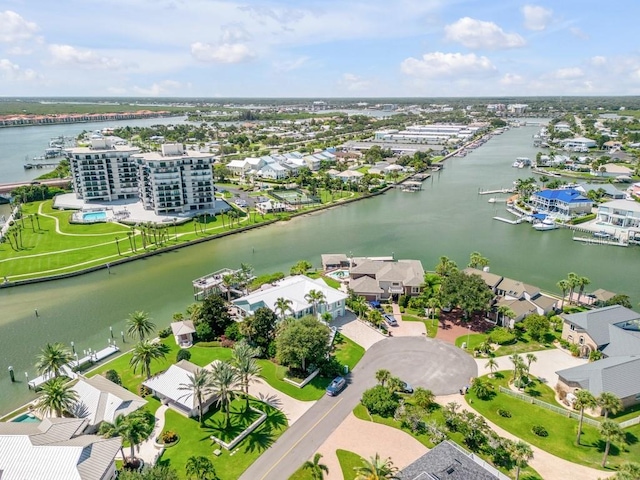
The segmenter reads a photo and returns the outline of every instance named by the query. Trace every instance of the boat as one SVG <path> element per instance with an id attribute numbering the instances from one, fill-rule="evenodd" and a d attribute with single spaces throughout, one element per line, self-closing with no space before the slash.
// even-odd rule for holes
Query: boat
<path id="1" fill-rule="evenodd" d="M 593 236 L 597 238 L 608 239 L 611 237 L 611 234 L 605 231 L 598 231 L 600 232 L 595 232 L 594 231 Z"/>
<path id="2" fill-rule="evenodd" d="M 533 224 L 533 228 L 539 231 L 544 231 L 557 229 L 558 227 L 554 220 L 548 217 L 543 220 Z"/>
<path id="3" fill-rule="evenodd" d="M 523 165 L 517 160 L 512 164 L 513 169 L 514 168 L 522 168 Z"/>

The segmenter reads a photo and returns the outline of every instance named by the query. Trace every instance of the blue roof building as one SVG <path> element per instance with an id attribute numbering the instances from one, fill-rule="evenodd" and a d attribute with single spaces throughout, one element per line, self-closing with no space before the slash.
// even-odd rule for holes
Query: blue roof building
<path id="1" fill-rule="evenodd" d="M 553 190 L 549 189 L 540 191 L 534 193 L 531 198 L 531 206 L 539 213 L 543 213 L 562 220 L 568 220 L 573 217 L 590 213 L 593 206 L 593 201 L 587 198 L 579 191 L 575 189 L 561 189 Z"/>

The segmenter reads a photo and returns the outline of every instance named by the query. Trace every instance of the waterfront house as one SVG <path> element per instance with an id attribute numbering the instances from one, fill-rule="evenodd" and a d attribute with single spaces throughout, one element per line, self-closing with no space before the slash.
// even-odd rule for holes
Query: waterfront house
<path id="1" fill-rule="evenodd" d="M 597 221 L 599 224 L 621 228 L 640 230 L 640 204 L 634 201 L 628 200 L 614 200 L 599 205 L 597 211 Z"/>
<path id="2" fill-rule="evenodd" d="M 266 307 L 275 312 L 278 298 L 284 298 L 291 301 L 289 314 L 295 318 L 299 318 L 305 315 L 313 314 L 314 310 L 313 304 L 309 302 L 307 296 L 311 290 L 321 292 L 324 296 L 324 303 L 317 305 L 317 313 L 320 315 L 326 312 L 334 319 L 345 314 L 345 302 L 348 297 L 346 293 L 328 286 L 322 279 L 312 279 L 303 275 L 288 276 L 272 285 L 266 285 L 256 291 L 237 299 L 232 302 L 237 308 L 242 317 L 253 315 L 258 308 Z"/>
<path id="3" fill-rule="evenodd" d="M 263 202 L 259 202 L 255 204 L 255 207 L 258 212 L 263 215 L 271 213 L 278 213 L 285 212 L 288 206 L 284 203 L 271 200 L 270 199 Z"/>
<path id="4" fill-rule="evenodd" d="M 627 166 L 615 163 L 609 163 L 602 166 L 597 170 L 591 171 L 591 175 L 601 177 L 611 178 L 626 177 L 631 178 L 634 173 L 633 169 Z"/>
<path id="5" fill-rule="evenodd" d="M 600 191 L 604 192 L 603 196 L 608 199 L 623 199 L 626 197 L 626 193 L 624 191 L 620 190 L 613 185 L 608 183 L 599 184 L 597 183 L 581 183 L 576 186 L 575 189 L 580 192 L 586 197 L 590 191 Z"/>
<path id="6" fill-rule="evenodd" d="M 179 387 L 192 384 L 189 377 L 200 371 L 200 367 L 186 360 L 182 360 L 177 363 L 170 366 L 166 371 L 157 374 L 142 383 L 154 393 L 152 394 L 162 402 L 183 415 L 190 417 L 194 417 L 198 415 L 198 402 L 196 396 L 192 394 L 190 390 L 182 389 Z M 216 398 L 214 392 L 209 392 L 204 395 L 203 407 L 203 413 L 207 412 L 210 407 L 214 402 Z"/>
<path id="7" fill-rule="evenodd" d="M 563 145 L 566 150 L 585 152 L 590 148 L 594 148 L 598 145 L 596 141 L 585 137 L 576 137 L 578 138 L 567 139 L 563 140 Z"/>
<path id="8" fill-rule="evenodd" d="M 177 345 L 183 348 L 190 348 L 193 344 L 193 336 L 196 332 L 193 322 L 190 320 L 182 320 L 184 321 L 172 322 L 170 325 Z"/>
<path id="9" fill-rule="evenodd" d="M 259 170 L 258 175 L 263 178 L 267 178 L 271 179 L 276 180 L 284 179 L 290 175 L 290 170 L 281 164 L 276 162 L 271 162 L 273 163 L 268 163 Z"/>
<path id="10" fill-rule="evenodd" d="M 344 254 L 322 254 L 321 257 L 322 268 L 325 272 L 342 268 L 349 268 L 351 264 L 350 259 Z"/>
<path id="11" fill-rule="evenodd" d="M 398 473 L 397 478 L 401 480 L 423 480 L 436 479 L 459 480 L 507 480 L 508 478 L 486 462 L 449 440 L 445 440 L 407 466 Z"/>
<path id="12" fill-rule="evenodd" d="M 349 288 L 353 290 L 356 294 L 364 297 L 368 300 L 384 300 L 401 295 L 416 296 L 421 292 L 421 287 L 424 281 L 424 270 L 419 260 L 403 260 L 383 259 L 355 258 L 350 269 Z"/>
<path id="13" fill-rule="evenodd" d="M 121 438 L 117 437 L 106 439 L 99 436 L 81 434 L 86 422 L 82 419 L 70 418 L 45 418 L 41 423 L 8 422 L 0 422 L 0 479 L 6 480 L 41 479 L 88 480 L 112 480 L 116 478 L 115 458 L 121 447 Z"/>
<path id="14" fill-rule="evenodd" d="M 551 216 L 565 221 L 577 216 L 584 215 L 590 213 L 593 206 L 593 201 L 582 195 L 577 189 L 570 188 L 568 189 L 551 189 L 543 190 L 533 193 L 530 200 L 531 207 L 539 213 L 544 213 Z"/>
<path id="15" fill-rule="evenodd" d="M 358 182 L 364 175 L 363 173 L 356 170 L 346 170 L 335 175 L 335 177 L 341 179 L 345 184 L 351 181 Z"/>
<path id="16" fill-rule="evenodd" d="M 232 160 L 226 164 L 227 169 L 231 172 L 232 175 L 237 176 L 242 176 L 249 170 L 248 163 L 244 160 Z"/>
<path id="17" fill-rule="evenodd" d="M 86 423 L 85 433 L 93 433 L 97 432 L 101 423 L 105 421 L 111 423 L 120 415 L 126 416 L 145 405 L 147 401 L 137 395 L 114 383 L 100 374 L 89 378 L 81 376 L 79 380 L 72 388 L 79 396 L 72 412 L 77 418 L 85 419 Z"/>

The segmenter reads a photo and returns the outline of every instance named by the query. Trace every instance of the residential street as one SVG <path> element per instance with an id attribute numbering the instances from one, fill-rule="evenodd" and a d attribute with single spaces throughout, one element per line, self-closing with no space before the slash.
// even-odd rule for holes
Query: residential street
<path id="1" fill-rule="evenodd" d="M 243 480 L 280 480 L 289 478 L 301 465 L 316 452 L 329 436 L 343 421 L 359 402 L 362 392 L 376 383 L 375 372 L 383 368 L 413 385 L 431 389 L 437 395 L 444 395 L 454 393 L 469 382 L 470 378 L 477 375 L 477 366 L 473 359 L 460 349 L 440 341 L 421 337 L 391 337 L 376 343 L 369 349 L 349 377 L 349 385 L 336 397 L 323 397 L 284 433 L 280 439 L 258 458 L 255 463 L 239 478 Z"/>

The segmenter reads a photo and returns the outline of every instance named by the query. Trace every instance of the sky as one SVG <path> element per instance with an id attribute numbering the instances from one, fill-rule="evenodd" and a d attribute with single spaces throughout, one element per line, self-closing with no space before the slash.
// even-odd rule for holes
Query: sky
<path id="1" fill-rule="evenodd" d="M 530 3 L 508 0 L 246 0 L 0 0 L 0 96 L 197 97 L 441 97 L 584 95 L 640 95 L 640 44 L 637 37 L 640 1 L 560 0 Z"/>

